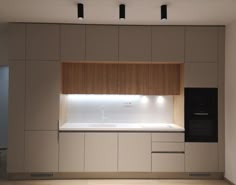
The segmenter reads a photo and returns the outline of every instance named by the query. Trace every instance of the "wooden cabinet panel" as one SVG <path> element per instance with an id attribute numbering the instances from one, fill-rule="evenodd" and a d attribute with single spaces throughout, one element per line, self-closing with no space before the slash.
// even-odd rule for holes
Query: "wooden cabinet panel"
<path id="1" fill-rule="evenodd" d="M 28 172 L 58 172 L 58 138 L 57 131 L 26 131 L 25 134 L 25 171 Z"/>
<path id="2" fill-rule="evenodd" d="M 9 34 L 8 38 L 9 46 L 9 59 L 12 60 L 25 60 L 26 44 L 26 26 L 25 24 L 11 23 L 9 25 Z"/>
<path id="3" fill-rule="evenodd" d="M 87 25 L 86 28 L 86 60 L 91 61 L 118 61 L 118 26 L 109 26 L 91 25 Z"/>
<path id="4" fill-rule="evenodd" d="M 26 58 L 29 60 L 58 60 L 59 58 L 59 37 L 60 39 L 59 30 L 59 25 L 53 24 L 27 24 L 26 29 L 27 27 L 26 46 Z"/>
<path id="5" fill-rule="evenodd" d="M 118 64 L 85 64 L 67 63 L 63 63 L 62 65 L 63 87 L 62 92 L 66 94 L 116 94 L 117 90 L 117 76 Z"/>
<path id="6" fill-rule="evenodd" d="M 151 170 L 151 133 L 119 133 L 119 139 L 118 164 L 118 171 L 121 172 L 150 172 Z"/>
<path id="7" fill-rule="evenodd" d="M 217 62 L 218 50 L 218 28 L 216 27 L 186 27 L 185 46 L 185 62 Z"/>
<path id="8" fill-rule="evenodd" d="M 81 61 L 85 60 L 85 25 L 61 25 L 60 37 L 61 39 L 61 60 L 64 61 Z"/>
<path id="9" fill-rule="evenodd" d="M 117 141 L 117 133 L 85 133 L 85 171 L 88 172 L 116 172 L 117 170 L 117 148 L 118 150 Z"/>
<path id="10" fill-rule="evenodd" d="M 48 62 L 49 61 L 42 61 L 38 62 L 27 62 L 26 65 L 26 119 L 25 130 L 58 130 L 59 110 L 59 106 L 60 84 L 60 63 L 52 61 Z"/>
<path id="11" fill-rule="evenodd" d="M 62 63 L 62 69 L 63 83 L 62 92 L 66 94 L 139 94 L 162 95 L 176 95 L 180 93 L 180 65 L 178 64 L 112 64 L 99 64 L 71 63 Z"/>
<path id="12" fill-rule="evenodd" d="M 167 65 L 161 64 L 152 64 L 149 71 L 149 85 L 150 83 L 149 94 L 152 95 L 178 95 L 180 92 L 180 65 L 178 64 L 165 64 Z"/>
<path id="13" fill-rule="evenodd" d="M 152 142 L 184 142 L 184 133 L 152 133 Z"/>
<path id="14" fill-rule="evenodd" d="M 152 29 L 152 61 L 155 62 L 184 62 L 184 27 L 176 26 L 153 26 Z"/>
<path id="15" fill-rule="evenodd" d="M 184 86 L 187 87 L 218 87 L 218 70 L 217 63 L 187 63 L 185 64 L 184 75 Z"/>
<path id="16" fill-rule="evenodd" d="M 84 170 L 84 147 L 85 149 L 84 142 L 84 133 L 60 133 L 59 146 L 59 172 L 83 172 Z"/>
<path id="17" fill-rule="evenodd" d="M 16 172 L 24 172 L 24 136 L 25 114 L 25 62 L 23 61 L 10 61 L 9 70 L 9 104 L 8 137 L 8 143 L 7 166 L 7 172 L 11 173 Z"/>
<path id="18" fill-rule="evenodd" d="M 172 142 L 173 143 L 161 142 L 152 142 L 152 151 L 155 152 L 184 152 L 184 142 L 180 143 Z"/>
<path id="19" fill-rule="evenodd" d="M 184 154 L 180 153 L 156 153 L 152 154 L 152 172 L 183 172 L 185 171 L 184 162 Z"/>
<path id="20" fill-rule="evenodd" d="M 149 94 L 149 64 L 120 64 L 118 67 L 118 93 L 121 94 Z"/>
<path id="21" fill-rule="evenodd" d="M 216 143 L 186 143 L 185 146 L 185 164 L 186 172 L 218 172 L 218 163 L 219 165 L 218 158 L 218 144 Z"/>
<path id="22" fill-rule="evenodd" d="M 151 27 L 149 26 L 120 26 L 119 29 L 119 61 L 151 61 Z"/>

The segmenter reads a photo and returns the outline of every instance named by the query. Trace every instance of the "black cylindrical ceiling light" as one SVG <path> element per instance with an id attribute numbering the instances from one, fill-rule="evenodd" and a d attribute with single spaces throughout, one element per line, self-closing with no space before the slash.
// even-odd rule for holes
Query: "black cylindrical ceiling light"
<path id="1" fill-rule="evenodd" d="M 161 20 L 167 20 L 167 5 L 161 5 Z"/>
<path id="2" fill-rule="evenodd" d="M 124 20 L 125 18 L 125 4 L 120 4 L 119 7 L 119 18 L 120 20 Z"/>
<path id="3" fill-rule="evenodd" d="M 78 3 L 77 5 L 78 17 L 81 21 L 84 17 L 84 7 L 82 3 Z"/>

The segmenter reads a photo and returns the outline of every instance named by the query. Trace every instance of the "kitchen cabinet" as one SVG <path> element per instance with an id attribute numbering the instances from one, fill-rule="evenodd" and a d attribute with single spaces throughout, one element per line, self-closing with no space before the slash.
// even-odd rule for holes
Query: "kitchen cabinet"
<path id="1" fill-rule="evenodd" d="M 60 39 L 59 30 L 59 25 L 55 24 L 27 24 L 26 27 L 26 56 L 27 60 L 37 60 L 35 61 L 44 60 L 50 61 L 53 60 L 59 60 L 59 44 L 60 46 L 59 37 Z"/>
<path id="2" fill-rule="evenodd" d="M 185 146 L 185 166 L 186 172 L 218 172 L 218 163 L 219 165 L 218 158 L 218 144 L 216 143 L 186 143 Z"/>
<path id="3" fill-rule="evenodd" d="M 9 64 L 9 107 L 8 134 L 8 140 L 7 163 L 7 172 L 11 173 L 18 172 L 24 172 L 24 135 L 25 113 L 25 61 L 10 61 Z"/>
<path id="4" fill-rule="evenodd" d="M 118 67 L 118 94 L 149 94 L 149 64 L 120 64 Z"/>
<path id="5" fill-rule="evenodd" d="M 116 133 L 105 133 L 99 132 L 101 133 L 85 133 L 85 172 L 117 172 L 117 153 L 118 145 L 117 147 L 118 138 L 117 140 L 118 134 Z"/>
<path id="6" fill-rule="evenodd" d="M 85 59 L 85 36 L 86 34 L 85 25 L 61 25 L 60 27 L 60 31 L 61 45 L 60 43 L 61 51 L 61 60 L 65 62 L 68 61 L 84 61 Z"/>
<path id="7" fill-rule="evenodd" d="M 151 172 L 151 133 L 119 133 L 119 144 L 118 157 L 119 155 L 118 162 L 118 171 L 121 172 Z"/>
<path id="8" fill-rule="evenodd" d="M 185 36 L 185 62 L 212 62 L 216 63 L 217 62 L 218 50 L 218 27 L 202 27 L 204 26 L 198 27 L 193 27 L 195 26 L 191 27 L 186 27 Z"/>
<path id="9" fill-rule="evenodd" d="M 25 130 L 58 130 L 59 110 L 59 106 L 60 84 L 60 63 L 53 61 L 42 61 L 38 62 L 26 62 L 26 117 Z"/>
<path id="10" fill-rule="evenodd" d="M 149 95 L 179 95 L 180 93 L 180 64 L 153 64 L 150 66 L 149 73 Z"/>
<path id="11" fill-rule="evenodd" d="M 83 172 L 84 170 L 84 147 L 85 149 L 84 142 L 84 133 L 60 133 L 59 142 L 59 172 Z"/>
<path id="12" fill-rule="evenodd" d="M 118 61 L 118 26 L 111 26 L 91 25 L 86 25 L 86 60 L 89 61 Z"/>
<path id="13" fill-rule="evenodd" d="M 132 61 L 136 62 L 141 61 L 151 61 L 151 27 L 149 26 L 120 26 L 119 29 L 119 61 Z"/>
<path id="14" fill-rule="evenodd" d="M 58 172 L 58 135 L 57 131 L 26 131 L 25 134 L 25 172 Z"/>
<path id="15" fill-rule="evenodd" d="M 184 62 L 184 39 L 185 31 L 183 26 L 153 26 L 152 29 L 152 61 L 155 62 Z"/>
<path id="16" fill-rule="evenodd" d="M 204 88 L 211 87 L 218 87 L 218 70 L 217 63 L 185 63 L 184 76 L 184 86 L 187 87 L 206 87 Z"/>
<path id="17" fill-rule="evenodd" d="M 8 30 L 9 30 L 8 36 L 9 52 L 9 60 L 25 60 L 26 47 L 26 26 L 25 24 L 15 23 L 10 23 L 9 26 Z"/>
<path id="18" fill-rule="evenodd" d="M 184 133 L 152 133 L 152 142 L 184 142 L 184 137 L 185 139 Z"/>
<path id="19" fill-rule="evenodd" d="M 182 153 L 152 153 L 152 172 L 183 172 L 185 171 L 184 162 L 184 154 Z"/>

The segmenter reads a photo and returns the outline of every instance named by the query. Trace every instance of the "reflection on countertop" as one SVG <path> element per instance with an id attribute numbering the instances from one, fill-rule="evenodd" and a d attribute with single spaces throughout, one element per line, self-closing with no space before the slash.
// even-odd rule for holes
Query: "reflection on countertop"
<path id="1" fill-rule="evenodd" d="M 184 128 L 172 123 L 66 123 L 62 125 L 59 130 L 62 131 L 151 131 L 170 132 L 184 132 Z"/>

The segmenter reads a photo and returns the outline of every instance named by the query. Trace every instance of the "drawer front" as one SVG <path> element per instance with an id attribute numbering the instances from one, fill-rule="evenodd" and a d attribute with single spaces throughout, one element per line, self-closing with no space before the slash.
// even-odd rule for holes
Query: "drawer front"
<path id="1" fill-rule="evenodd" d="M 183 172 L 185 171 L 184 166 L 184 154 L 174 153 L 153 153 L 152 156 L 152 172 Z"/>
<path id="2" fill-rule="evenodd" d="M 152 142 L 152 152 L 184 152 L 184 143 L 166 143 Z"/>
<path id="3" fill-rule="evenodd" d="M 155 141 L 158 142 L 184 142 L 184 133 L 152 133 L 152 141 L 155 142 Z"/>

